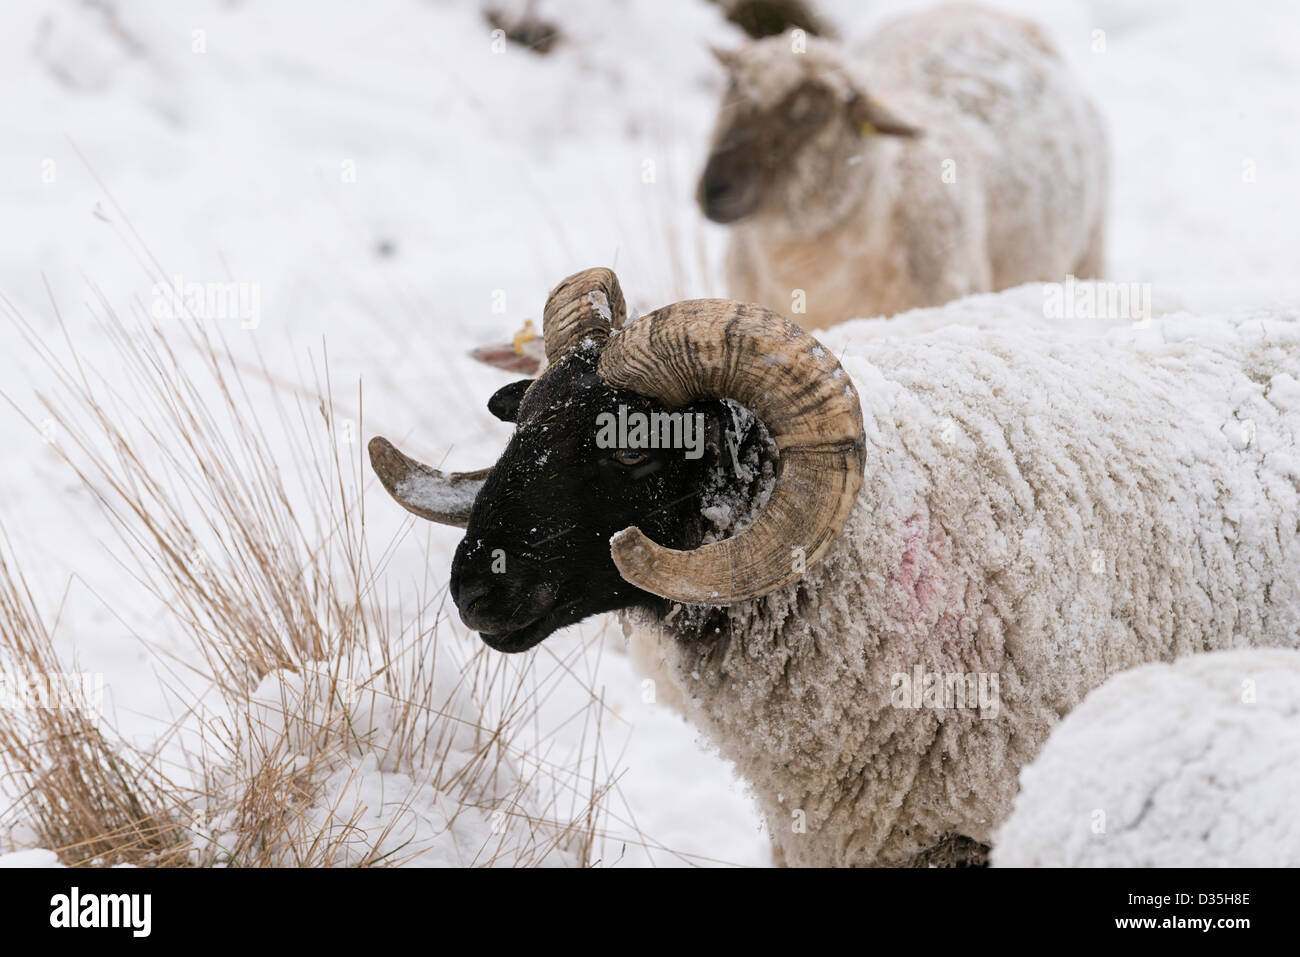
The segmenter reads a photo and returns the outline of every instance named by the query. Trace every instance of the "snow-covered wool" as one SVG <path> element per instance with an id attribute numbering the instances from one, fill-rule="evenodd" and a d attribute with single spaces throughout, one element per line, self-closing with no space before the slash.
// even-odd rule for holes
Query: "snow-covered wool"
<path id="1" fill-rule="evenodd" d="M 856 317 L 886 315 L 1031 281 L 1100 276 L 1103 268 L 1108 172 L 1106 135 L 1096 109 L 1080 90 L 1060 57 L 1032 23 L 975 6 L 951 5 L 888 22 L 855 54 L 830 41 L 808 38 L 802 53 L 790 34 L 761 41 L 732 57 L 732 80 L 714 134 L 713 149 L 724 139 L 744 140 L 732 124 L 770 121 L 794 91 L 810 84 L 827 89 L 842 103 L 870 104 L 813 131 L 789 133 L 807 141 L 784 150 L 780 174 L 773 174 L 755 212 L 733 223 L 726 263 L 728 296 L 769 306 L 810 328 L 822 328 Z M 857 121 L 874 110 L 922 131 L 915 137 L 885 134 Z M 788 131 L 793 120 L 777 115 L 778 124 Z"/>
<path id="2" fill-rule="evenodd" d="M 848 524 L 826 558 L 795 585 L 721 609 L 726 625 L 714 634 L 692 634 L 689 613 L 665 620 L 642 612 L 624 612 L 624 624 L 644 661 L 660 655 L 691 716 L 752 785 L 768 823 L 778 859 L 793 865 L 973 863 L 983 861 L 994 830 L 1011 811 L 1019 769 L 1035 758 L 1054 725 L 1109 676 L 1132 666 L 1215 649 L 1300 645 L 1300 320 L 1257 314 L 1251 318 L 1171 319 L 1086 337 L 1039 329 L 1009 332 L 952 327 L 924 336 L 853 341 L 845 326 L 823 337 L 853 377 L 862 400 L 867 452 L 866 480 Z"/>
<path id="3" fill-rule="evenodd" d="M 1300 652 L 1277 649 L 1217 652 L 1134 669 L 1109 679 L 1056 727 L 1037 759 L 1022 771 L 1020 792 L 1011 815 L 996 834 L 991 858 L 996 866 L 1100 866 L 1111 867 L 1300 866 L 1300 817 L 1294 811 L 1300 789 Z"/>

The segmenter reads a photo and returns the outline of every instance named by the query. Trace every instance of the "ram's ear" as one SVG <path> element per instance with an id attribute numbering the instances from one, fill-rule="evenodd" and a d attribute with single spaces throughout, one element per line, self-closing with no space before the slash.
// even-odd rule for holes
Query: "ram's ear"
<path id="1" fill-rule="evenodd" d="M 906 137 L 917 137 L 923 134 L 921 129 L 905 122 L 878 101 L 866 95 L 855 92 L 848 102 L 847 106 L 850 119 L 864 135 L 875 135 L 879 134 Z"/>
<path id="2" fill-rule="evenodd" d="M 730 412 L 723 400 L 703 399 L 691 403 L 681 411 L 688 414 L 702 413 L 704 417 L 703 450 L 711 456 L 719 456 L 727 446 L 725 431 L 726 424 L 730 422 Z"/>
<path id="3" fill-rule="evenodd" d="M 487 406 L 490 412 L 500 420 L 512 423 L 516 422 L 519 406 L 524 394 L 535 379 L 525 379 L 507 385 L 496 391 L 488 401 Z"/>
<path id="4" fill-rule="evenodd" d="M 471 357 L 482 363 L 504 371 L 519 374 L 536 375 L 540 369 L 541 363 L 537 356 L 528 351 L 518 350 L 510 343 L 502 343 L 475 348 L 470 353 Z"/>
<path id="5" fill-rule="evenodd" d="M 704 442 L 706 450 L 714 457 L 720 456 L 726 444 L 724 420 L 723 415 L 730 415 L 720 402 L 710 414 L 706 415 L 705 422 L 706 424 Z"/>

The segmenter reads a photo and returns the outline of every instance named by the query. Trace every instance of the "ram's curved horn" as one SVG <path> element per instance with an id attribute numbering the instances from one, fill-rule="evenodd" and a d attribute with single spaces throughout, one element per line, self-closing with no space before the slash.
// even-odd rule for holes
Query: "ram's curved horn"
<path id="1" fill-rule="evenodd" d="M 368 447 L 372 467 L 386 489 L 395 500 L 411 513 L 437 523 L 462 528 L 467 527 L 471 508 L 491 469 L 446 475 L 403 454 L 385 438 L 377 436 L 370 440 Z"/>
<path id="2" fill-rule="evenodd" d="M 619 329 L 626 319 L 626 306 L 619 282 L 612 270 L 603 267 L 588 269 L 569 276 L 550 292 L 543 314 L 543 332 L 547 361 L 552 364 L 583 340 L 591 339 L 602 345 L 612 329 Z"/>
<path id="3" fill-rule="evenodd" d="M 731 398 L 746 406 L 763 421 L 780 450 L 780 473 L 768 502 L 751 526 L 731 538 L 683 552 L 658 545 L 632 526 L 610 540 L 614 561 L 625 580 L 651 593 L 686 603 L 725 604 L 758 596 L 797 580 L 805 569 L 820 559 L 843 529 L 863 480 L 865 446 L 860 401 L 849 377 L 829 351 L 787 319 L 760 307 L 723 300 L 695 300 L 670 305 L 628 325 L 608 342 L 599 360 L 598 371 L 606 383 L 656 398 L 672 409 L 699 398 Z"/>

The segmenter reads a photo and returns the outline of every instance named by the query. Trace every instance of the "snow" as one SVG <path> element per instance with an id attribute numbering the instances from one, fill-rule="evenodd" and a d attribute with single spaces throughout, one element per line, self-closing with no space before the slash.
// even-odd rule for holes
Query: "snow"
<path id="1" fill-rule="evenodd" d="M 441 514 L 467 514 L 472 506 L 477 493 L 482 488 L 482 482 L 463 482 L 454 485 L 449 482 L 434 482 L 430 476 L 420 473 L 413 473 L 410 477 L 397 483 L 396 490 L 402 501 L 424 510 Z"/>
<path id="2" fill-rule="evenodd" d="M 475 775 L 474 766 L 481 743 L 473 730 L 483 717 L 461 688 L 449 681 L 450 669 L 443 669 L 427 695 L 431 708 L 416 714 L 414 728 L 403 725 L 402 710 L 393 699 L 375 690 L 373 674 L 362 687 L 346 682 L 346 744 L 330 763 L 313 801 L 291 819 L 292 845 L 309 848 L 318 837 L 335 842 L 327 854 L 310 862 L 335 866 L 356 866 L 397 856 L 407 866 L 468 866 L 500 851 L 499 842 L 515 851 L 502 856 L 511 861 L 521 858 L 544 867 L 578 863 L 561 849 L 527 847 L 527 835 L 514 832 L 527 810 L 518 807 L 519 781 L 509 765 L 492 777 L 493 793 L 474 795 L 476 801 L 499 808 L 493 811 L 467 805 L 443 783 Z M 320 728 L 329 725 L 338 687 L 329 675 L 278 671 L 264 678 L 253 696 L 254 706 L 246 717 L 248 733 L 241 743 L 239 761 L 242 772 L 217 783 L 223 809 L 233 802 L 220 788 L 239 790 L 250 769 L 285 761 L 280 742 L 289 742 L 288 766 L 304 767 L 317 747 Z M 221 865 L 231 862 L 229 850 L 236 843 L 236 809 L 196 817 L 194 862 Z M 452 739 L 431 744 L 443 727 L 442 714 L 458 714 L 465 720 L 452 724 Z M 401 755 L 405 737 L 424 743 L 415 749 L 414 769 Z"/>
<path id="3" fill-rule="evenodd" d="M 1295 796 L 1300 787 L 1300 651 L 1270 650 L 1218 652 L 1184 657 L 1171 664 L 1147 665 L 1118 675 L 1093 692 L 1055 728 L 1038 758 L 1021 772 L 1021 791 L 1012 814 L 994 838 L 994 866 L 1193 867 L 1220 866 L 1257 867 L 1300 866 L 1300 824 L 1295 813 Z"/>
<path id="4" fill-rule="evenodd" d="M 57 856 L 53 851 L 42 849 L 32 849 L 34 850 L 18 851 L 7 854 L 0 855 L 0 868 L 6 867 L 13 868 L 50 868 L 63 866 L 59 861 Z"/>
<path id="5" fill-rule="evenodd" d="M 736 47 L 743 36 L 704 0 L 541 3 L 569 37 L 545 58 L 513 47 L 495 54 L 477 4 L 394 0 L 378 8 L 332 0 L 311 7 L 196 0 L 155 6 L 48 3 L 5 6 L 0 33 L 0 207 L 5 211 L 0 292 L 49 342 L 62 342 L 50 296 L 65 317 L 70 342 L 112 379 L 113 354 L 86 306 L 100 295 L 121 312 L 150 313 L 156 282 L 253 283 L 257 315 L 206 318 L 250 366 L 259 358 L 286 390 L 309 382 L 324 343 L 337 402 L 354 416 L 358 443 L 376 433 L 447 472 L 489 465 L 510 432 L 484 405 L 507 378 L 465 356 L 539 316 L 546 292 L 567 273 L 598 264 L 617 268 L 633 317 L 676 299 L 725 294 L 718 267 L 726 230 L 702 221 L 691 196 L 724 80 L 707 46 Z M 1150 283 L 1153 316 L 1214 314 L 1300 301 L 1300 130 L 1294 120 L 1300 9 L 1282 0 L 1241 5 L 1022 0 L 1001 4 L 1039 19 L 1097 100 L 1109 127 L 1113 163 L 1109 260 L 1115 281 Z M 49 380 L 11 323 L 0 322 L 0 382 L 32 423 L 1 403 L 3 522 L 66 659 L 106 677 L 105 709 L 129 740 L 148 745 L 173 722 L 176 705 L 163 688 L 194 655 L 123 567 L 105 515 L 55 452 L 60 439 L 32 398 Z M 567 662 L 576 675 L 555 688 L 539 721 L 560 724 L 554 746 L 577 750 L 582 735 L 562 722 L 595 692 L 603 697 L 602 754 L 623 773 L 610 803 L 603 863 L 768 863 L 767 843 L 743 785 L 670 708 L 642 701 L 642 679 L 622 653 L 619 629 L 604 617 L 564 631 L 533 653 L 548 669 Z M 327 792 L 374 809 L 398 792 L 424 816 L 390 815 L 404 835 L 431 845 L 423 863 L 452 863 L 431 835 L 446 827 L 445 793 L 408 771 L 386 770 L 379 748 L 338 765 Z M 376 545 L 392 542 L 383 573 L 393 593 L 427 578 L 444 583 L 459 532 L 415 522 L 370 482 L 366 526 Z M 1043 288 L 1034 285 L 889 322 L 866 319 L 821 338 L 838 353 L 857 335 L 903 335 L 934 324 L 1027 321 L 1085 333 L 1124 321 L 1046 319 Z M 823 0 L 820 8 L 852 40 L 886 17 L 920 4 Z M 441 638 L 464 658 L 476 641 L 451 621 Z M 1296 380 L 1273 383 L 1270 402 L 1300 402 Z M 484 821 L 466 817 L 467 843 Z"/>
<path id="6" fill-rule="evenodd" d="M 607 323 L 612 322 L 612 314 L 608 299 L 603 292 L 593 291 L 588 294 L 589 301 L 599 316 Z"/>

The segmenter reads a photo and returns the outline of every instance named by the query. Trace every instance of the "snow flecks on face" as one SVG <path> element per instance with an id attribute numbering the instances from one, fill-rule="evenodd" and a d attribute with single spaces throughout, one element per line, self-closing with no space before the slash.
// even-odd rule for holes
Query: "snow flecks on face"
<path id="1" fill-rule="evenodd" d="M 723 528 L 731 526 L 734 521 L 735 510 L 733 506 L 724 502 L 718 503 L 701 507 L 701 514 L 716 527 Z"/>
<path id="2" fill-rule="evenodd" d="M 732 536 L 749 527 L 766 504 L 775 485 L 774 463 L 778 456 L 777 450 L 766 430 L 750 410 L 727 399 L 724 404 L 730 413 L 731 422 L 726 426 L 721 453 L 717 465 L 706 479 L 701 496 L 701 513 L 707 522 L 704 543 L 712 543 Z M 759 441 L 746 443 L 745 439 L 755 427 L 760 429 Z M 756 495 L 750 492 L 757 484 Z"/>

